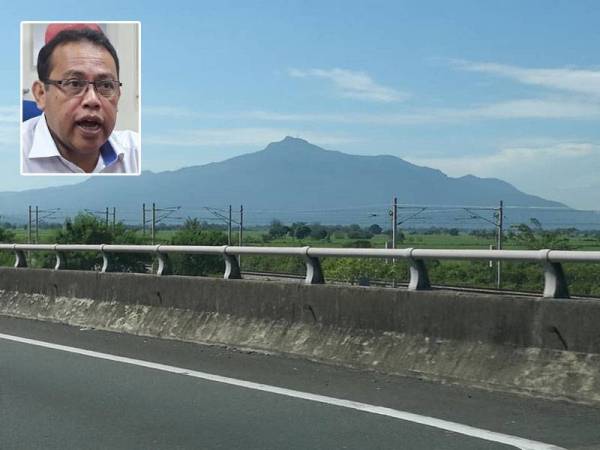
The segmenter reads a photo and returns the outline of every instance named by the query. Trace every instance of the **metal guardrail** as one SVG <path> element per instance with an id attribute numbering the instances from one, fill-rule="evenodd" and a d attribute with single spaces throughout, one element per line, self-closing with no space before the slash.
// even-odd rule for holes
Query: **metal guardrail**
<path id="1" fill-rule="evenodd" d="M 99 252 L 104 261 L 100 272 L 110 271 L 110 253 L 151 253 L 158 259 L 157 275 L 166 274 L 167 260 L 168 254 L 188 254 L 219 255 L 223 257 L 226 265 L 224 279 L 238 279 L 242 277 L 236 256 L 242 255 L 285 256 L 297 256 L 304 259 L 306 266 L 305 284 L 321 284 L 325 282 L 319 257 L 342 257 L 400 259 L 409 262 L 410 274 L 409 290 L 422 290 L 432 288 L 425 264 L 425 260 L 452 260 L 537 262 L 543 264 L 544 276 L 544 285 L 543 298 L 569 298 L 569 291 L 562 264 L 566 262 L 600 262 L 600 251 L 520 250 L 469 250 L 423 249 L 406 248 L 402 249 L 362 249 L 303 247 L 260 247 L 238 246 L 192 246 L 170 245 L 114 245 L 104 244 L 98 245 L 44 244 L 0 244 L 0 251 L 11 251 L 15 253 L 15 267 L 28 267 L 25 252 L 33 251 L 54 252 L 56 257 L 55 270 L 64 268 L 65 252 Z"/>

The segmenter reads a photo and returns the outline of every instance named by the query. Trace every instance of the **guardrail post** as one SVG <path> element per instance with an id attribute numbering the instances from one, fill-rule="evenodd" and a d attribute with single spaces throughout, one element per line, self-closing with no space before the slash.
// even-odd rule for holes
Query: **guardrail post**
<path id="1" fill-rule="evenodd" d="M 306 266 L 306 271 L 305 284 L 324 284 L 325 280 L 322 270 L 319 258 L 310 256 L 308 254 L 310 247 L 306 246 L 304 249 L 304 258 Z"/>
<path id="2" fill-rule="evenodd" d="M 426 266 L 424 260 L 416 259 L 412 258 L 412 253 L 414 249 L 411 248 L 409 252 L 410 275 L 410 279 L 409 283 L 408 290 L 423 290 L 430 289 L 431 286 Z"/>
<path id="3" fill-rule="evenodd" d="M 14 250 L 15 254 L 15 262 L 14 267 L 17 268 L 22 268 L 27 267 L 27 262 L 25 252 L 22 250 L 18 250 L 16 249 Z"/>
<path id="4" fill-rule="evenodd" d="M 564 271 L 560 263 L 554 263 L 547 261 L 544 264 L 544 281 L 545 279 L 543 297 L 546 298 L 570 298 L 569 291 Z"/>
<path id="5" fill-rule="evenodd" d="M 65 265 L 65 260 L 66 260 L 65 256 L 63 252 L 55 251 L 55 256 L 56 260 L 54 270 L 59 270 L 64 269 Z"/>
<path id="6" fill-rule="evenodd" d="M 561 264 L 550 260 L 551 249 L 543 249 L 539 251 L 540 258 L 544 265 L 544 287 L 543 298 L 569 298 L 569 293 L 567 281 Z"/>
<path id="7" fill-rule="evenodd" d="M 158 267 L 156 273 L 157 276 L 166 275 L 168 274 L 168 259 L 166 254 L 163 254 L 159 252 L 160 245 L 157 245 L 155 249 L 155 255 L 158 261 Z"/>
<path id="8" fill-rule="evenodd" d="M 101 249 L 101 255 L 103 259 L 103 263 L 102 267 L 100 271 L 102 273 L 104 273 L 108 271 L 109 263 L 108 255 L 104 252 L 104 245 L 106 244 L 102 244 Z"/>
<path id="9" fill-rule="evenodd" d="M 242 279 L 241 271 L 238 260 L 236 256 L 227 254 L 226 250 L 228 249 L 226 245 L 223 250 L 223 257 L 225 262 L 225 266 L 224 279 Z"/>

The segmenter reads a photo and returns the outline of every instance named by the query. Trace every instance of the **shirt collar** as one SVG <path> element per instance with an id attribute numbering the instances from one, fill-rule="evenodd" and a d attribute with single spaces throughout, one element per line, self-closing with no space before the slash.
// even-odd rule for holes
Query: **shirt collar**
<path id="1" fill-rule="evenodd" d="M 35 128 L 33 142 L 28 158 L 40 158 L 57 157 L 62 158 L 48 128 L 45 114 L 42 114 Z M 105 167 L 119 159 L 124 157 L 124 150 L 119 146 L 117 141 L 111 135 L 108 141 L 103 144 L 100 148 L 100 154 Z"/>
<path id="2" fill-rule="evenodd" d="M 34 130 L 33 143 L 29 154 L 29 158 L 61 157 L 61 156 L 51 135 L 46 122 L 45 114 L 42 114 L 39 118 Z"/>

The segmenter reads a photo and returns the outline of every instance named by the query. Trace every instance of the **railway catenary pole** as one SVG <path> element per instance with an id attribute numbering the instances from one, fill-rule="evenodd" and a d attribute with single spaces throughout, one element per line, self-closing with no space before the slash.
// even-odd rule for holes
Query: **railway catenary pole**
<path id="1" fill-rule="evenodd" d="M 499 204 L 497 226 L 497 249 L 502 250 L 503 226 L 503 201 L 501 200 Z M 497 262 L 497 288 L 500 289 L 501 287 L 501 262 L 499 259 Z"/>

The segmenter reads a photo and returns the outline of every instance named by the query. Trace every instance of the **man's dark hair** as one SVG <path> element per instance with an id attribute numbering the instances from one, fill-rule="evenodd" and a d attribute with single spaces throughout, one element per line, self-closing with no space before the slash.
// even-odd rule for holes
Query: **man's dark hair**
<path id="1" fill-rule="evenodd" d="M 115 49 L 108 39 L 103 33 L 87 28 L 83 29 L 76 29 L 64 30 L 60 32 L 41 49 L 38 55 L 37 67 L 38 77 L 40 81 L 45 82 L 48 78 L 52 69 L 52 65 L 51 60 L 54 49 L 59 46 L 66 43 L 86 41 L 98 46 L 104 47 L 111 55 L 115 61 L 118 77 L 120 68 L 118 56 Z"/>

